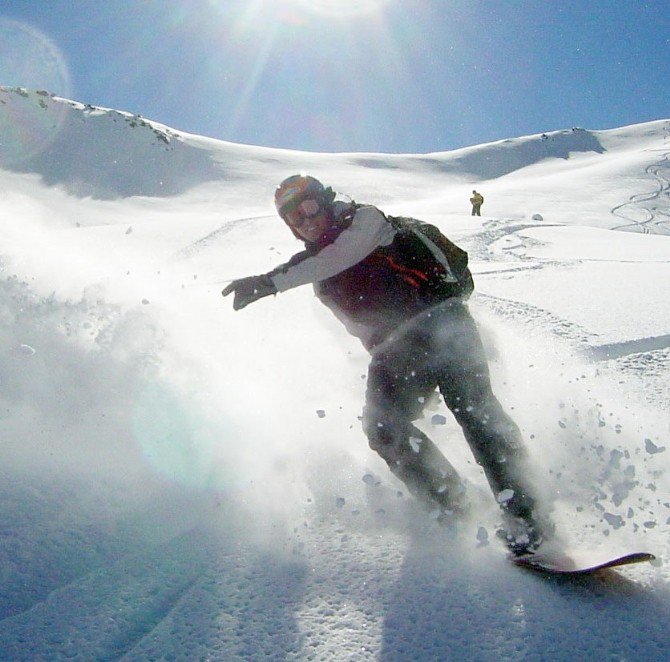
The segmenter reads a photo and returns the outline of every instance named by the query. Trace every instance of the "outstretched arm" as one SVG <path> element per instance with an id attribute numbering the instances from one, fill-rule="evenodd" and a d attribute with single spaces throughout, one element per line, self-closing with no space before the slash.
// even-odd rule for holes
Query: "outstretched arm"
<path id="1" fill-rule="evenodd" d="M 233 309 L 238 310 L 259 299 L 276 293 L 277 289 L 268 275 L 259 275 L 238 279 L 233 281 L 222 290 L 222 296 L 227 296 L 234 292 Z"/>
<path id="2" fill-rule="evenodd" d="M 235 291 L 233 307 L 238 310 L 261 298 L 306 284 L 324 280 L 341 272 L 357 263 L 377 248 L 391 243 L 395 235 L 395 230 L 378 209 L 370 205 L 357 210 L 351 225 L 340 234 L 334 242 L 317 251 L 303 251 L 293 256 L 289 261 L 266 274 L 239 279 L 232 282 L 222 292 L 223 297 Z"/>
<path id="3" fill-rule="evenodd" d="M 365 206 L 357 210 L 350 226 L 341 232 L 334 241 L 317 252 L 310 254 L 301 254 L 301 260 L 292 261 L 270 272 L 271 278 L 279 293 L 302 285 L 321 281 L 331 277 L 347 269 L 362 260 L 377 248 L 391 243 L 395 235 L 395 230 L 378 209 L 372 206 Z"/>

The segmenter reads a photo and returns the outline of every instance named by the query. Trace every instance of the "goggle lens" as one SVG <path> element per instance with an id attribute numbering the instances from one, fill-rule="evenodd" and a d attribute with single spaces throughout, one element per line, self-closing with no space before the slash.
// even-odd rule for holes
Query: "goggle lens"
<path id="1" fill-rule="evenodd" d="M 285 213 L 285 218 L 288 223 L 294 227 L 299 228 L 306 220 L 318 215 L 321 211 L 321 206 L 318 201 L 311 199 L 306 199 L 301 202 L 293 209 Z"/>

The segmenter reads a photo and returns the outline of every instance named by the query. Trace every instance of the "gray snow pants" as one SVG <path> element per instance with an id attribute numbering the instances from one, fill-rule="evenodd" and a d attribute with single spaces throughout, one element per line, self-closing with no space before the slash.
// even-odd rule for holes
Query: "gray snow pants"
<path id="1" fill-rule="evenodd" d="M 514 493 L 513 497 L 500 505 L 507 513 L 532 523 L 534 502 L 524 469 L 525 451 L 518 427 L 504 411 L 492 391 L 487 362 L 478 330 L 465 304 L 454 298 L 419 316 L 406 327 L 400 328 L 373 350 L 369 368 L 363 424 L 370 445 L 386 462 L 393 473 L 404 482 L 408 489 L 431 508 L 457 512 L 466 506 L 462 482 L 453 466 L 427 436 L 411 423 L 421 416 L 425 404 L 437 387 L 462 430 L 476 461 L 483 469 L 494 495 Z"/>

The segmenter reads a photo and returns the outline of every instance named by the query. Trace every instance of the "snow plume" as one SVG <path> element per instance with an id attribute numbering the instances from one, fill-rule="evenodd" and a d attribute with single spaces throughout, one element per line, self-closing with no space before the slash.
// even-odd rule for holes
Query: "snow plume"
<path id="1" fill-rule="evenodd" d="M 92 228 L 105 241 L 93 240 L 79 228 L 56 231 L 39 205 L 18 222 L 18 214 L 4 228 L 7 247 L 12 247 L 2 273 L 17 273 L 1 280 L 2 329 L 3 465 L 7 474 L 40 484 L 40 490 L 70 483 L 74 494 L 100 494 L 101 503 L 113 495 L 121 512 L 145 512 L 166 536 L 197 525 L 221 532 L 245 522 L 238 535 L 280 552 L 294 547 L 294 529 L 304 521 L 305 513 L 323 509 L 341 514 L 335 499 L 346 499 L 346 510 L 364 510 L 369 487 L 361 480 L 370 470 L 386 471 L 368 448 L 359 421 L 366 366 L 363 352 L 336 326 L 324 324 L 323 313 L 306 290 L 235 313 L 223 303 L 215 287 L 183 287 L 184 282 L 199 285 L 181 263 L 158 272 L 126 253 L 106 252 L 106 238 L 141 239 L 142 230 L 126 235 L 121 227 Z M 304 325 L 317 326 L 316 333 L 304 337 Z M 275 319 L 273 329 L 266 322 L 269 310 Z M 102 508 L 97 517 L 115 517 Z"/>
<path id="2" fill-rule="evenodd" d="M 152 362 L 148 349 L 153 343 L 151 332 L 141 320 L 99 300 L 83 299 L 77 302 L 60 302 L 54 297 L 41 297 L 14 276 L 0 282 L 0 302 L 3 318 L 3 400 L 17 438 L 10 445 L 15 463 L 46 468 L 50 463 L 64 469 L 77 464 L 79 469 L 109 468 L 109 462 L 116 456 L 120 460 L 129 449 L 120 447 L 119 441 L 109 444 L 98 439 L 101 419 L 107 419 L 110 426 L 116 426 L 131 394 L 132 388 Z M 62 435 L 47 434 L 46 429 L 63 429 Z"/>
<path id="3" fill-rule="evenodd" d="M 378 469 L 360 429 L 360 365 L 350 374 L 335 350 L 329 359 L 317 346 L 326 339 L 287 341 L 283 361 L 255 325 L 236 325 L 229 312 L 196 309 L 182 298 L 171 304 L 129 307 L 107 301 L 104 288 L 92 288 L 77 301 L 61 301 L 55 296 L 42 296 L 14 276 L 0 281 L 0 309 L 3 321 L 2 340 L 3 471 L 53 485 L 88 483 L 83 492 L 113 494 L 129 509 L 146 508 L 171 521 L 170 532 L 200 524 L 206 511 L 207 526 L 224 530 L 244 518 L 246 538 L 291 545 L 280 534 L 290 537 L 308 510 L 337 511 L 336 497 L 345 498 L 349 510 L 365 508 L 367 460 Z M 313 362 L 317 369 L 291 374 L 292 364 Z M 204 323 L 195 336 L 192 321 L 197 313 Z M 293 388 L 306 396 L 296 403 Z M 161 502 L 168 504 L 170 512 L 162 512 Z"/>
<path id="4" fill-rule="evenodd" d="M 600 367 L 565 340 L 520 328 L 518 324 L 479 310 L 480 321 L 491 352 L 494 389 L 510 413 L 520 426 L 533 461 L 533 477 L 557 524 L 559 535 L 569 527 L 572 536 L 591 546 L 619 544 L 619 548 L 640 546 L 639 535 L 666 522 L 670 513 L 670 504 L 665 496 L 670 490 L 670 479 L 664 467 L 663 446 L 665 422 L 661 414 L 628 393 L 613 391 L 610 378 L 602 376 Z"/>
<path id="5" fill-rule="evenodd" d="M 0 309 L 3 320 L 1 374 L 0 382 L 3 414 L 3 471 L 50 484 L 77 484 L 81 480 L 113 492 L 131 510 L 161 495 L 174 498 L 179 491 L 188 503 L 195 493 L 218 488 L 216 451 L 220 438 L 193 400 L 180 390 L 181 383 L 166 376 L 164 354 L 166 337 L 147 307 L 126 308 L 106 301 L 101 290 L 92 290 L 76 301 L 59 301 L 56 296 L 42 297 L 25 283 L 12 276 L 0 281 Z"/>

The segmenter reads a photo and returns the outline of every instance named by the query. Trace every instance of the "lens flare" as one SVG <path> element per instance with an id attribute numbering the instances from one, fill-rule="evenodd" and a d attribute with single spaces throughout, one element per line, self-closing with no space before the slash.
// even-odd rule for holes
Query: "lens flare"
<path id="1" fill-rule="evenodd" d="M 147 463 L 163 476 L 178 483 L 196 488 L 229 488 L 236 484 L 235 471 L 227 468 L 228 464 L 236 466 L 234 449 L 226 448 L 225 441 L 228 436 L 235 438 L 235 430 L 224 431 L 208 420 L 196 406 L 189 407 L 184 398 L 166 387 L 148 385 L 139 393 L 133 414 L 133 433 Z"/>
<path id="2" fill-rule="evenodd" d="M 49 37 L 25 23 L 0 17 L 0 83 L 5 86 L 18 86 L 33 89 L 45 89 L 60 96 L 70 97 L 71 92 L 70 74 L 65 59 L 60 50 Z"/>
<path id="3" fill-rule="evenodd" d="M 25 161 L 44 151 L 52 144 L 61 128 L 64 117 L 64 109 L 53 107 L 49 93 L 69 97 L 71 92 L 70 75 L 64 57 L 54 43 L 45 35 L 27 24 L 16 21 L 0 18 L 0 81 L 4 87 L 0 89 L 0 164 L 9 165 Z M 8 89 L 15 86 L 15 90 Z"/>

